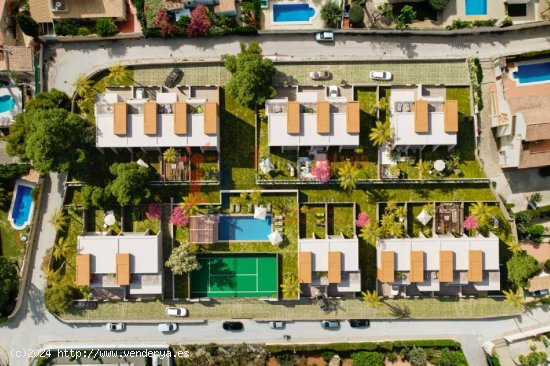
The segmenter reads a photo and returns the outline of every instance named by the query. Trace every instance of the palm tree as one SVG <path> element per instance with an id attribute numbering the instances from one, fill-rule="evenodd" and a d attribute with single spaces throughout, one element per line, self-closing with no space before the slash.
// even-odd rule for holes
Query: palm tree
<path id="1" fill-rule="evenodd" d="M 74 253 L 76 249 L 75 245 L 69 243 L 69 242 L 62 238 L 61 238 L 54 244 L 53 251 L 53 255 L 56 260 L 63 258 L 67 259 L 70 255 Z"/>
<path id="2" fill-rule="evenodd" d="M 254 189 L 253 191 L 249 193 L 249 197 L 251 201 L 255 204 L 259 204 L 261 200 L 262 192 L 259 190 L 258 189 Z"/>
<path id="3" fill-rule="evenodd" d="M 372 245 L 375 245 L 379 237 L 379 228 L 375 226 L 377 225 L 374 223 L 369 223 L 369 224 L 363 227 L 360 232 L 359 237 L 364 240 L 368 243 Z"/>
<path id="4" fill-rule="evenodd" d="M 347 191 L 355 190 L 358 177 L 360 172 L 359 171 L 354 164 L 347 160 L 342 167 L 338 169 L 338 174 L 339 178 L 338 178 L 341 188 Z"/>
<path id="5" fill-rule="evenodd" d="M 61 232 L 63 232 L 67 227 L 69 223 L 69 219 L 70 219 L 65 210 L 61 209 L 56 209 L 49 219 L 49 223 L 53 225 L 56 231 Z"/>
<path id="6" fill-rule="evenodd" d="M 377 103 L 377 105 L 378 109 L 382 111 L 386 111 L 388 107 L 388 102 L 386 98 L 385 97 L 381 97 Z"/>
<path id="7" fill-rule="evenodd" d="M 109 75 L 105 79 L 106 85 L 117 86 L 131 86 L 134 82 L 132 72 L 131 70 L 128 70 L 127 66 L 121 65 L 114 65 L 109 68 Z"/>
<path id="8" fill-rule="evenodd" d="M 74 80 L 73 86 L 77 95 L 81 98 L 86 98 L 91 95 L 93 94 L 93 81 L 87 78 L 84 74 L 80 74 L 75 81 Z"/>
<path id="9" fill-rule="evenodd" d="M 50 285 L 54 285 L 58 283 L 60 279 L 59 272 L 60 268 L 56 270 L 53 269 L 48 267 L 43 269 L 44 275 L 48 284 Z"/>
<path id="10" fill-rule="evenodd" d="M 184 212 L 187 216 L 191 216 L 199 211 L 198 204 L 200 203 L 200 199 L 198 194 L 194 194 L 192 193 L 187 197 L 185 197 L 183 201 L 180 205 L 180 206 L 184 211 Z"/>
<path id="11" fill-rule="evenodd" d="M 417 166 L 419 173 L 419 179 L 426 179 L 429 173 L 430 168 L 431 164 L 429 161 L 424 161 L 421 159 L 420 159 L 417 164 Z"/>
<path id="12" fill-rule="evenodd" d="M 300 288 L 299 281 L 295 274 L 291 273 L 287 273 L 284 277 L 282 284 L 280 285 L 282 293 L 284 298 L 295 299 L 301 293 Z"/>
<path id="13" fill-rule="evenodd" d="M 491 221 L 493 217 L 496 217 L 498 210 L 496 206 L 492 206 L 485 204 L 481 202 L 477 202 L 471 206 L 469 210 L 470 214 L 474 216 L 478 220 L 480 228 L 481 227 L 487 226 Z"/>
<path id="14" fill-rule="evenodd" d="M 164 160 L 168 163 L 176 163 L 179 153 L 178 155 L 177 151 L 173 148 L 171 147 L 164 151 L 163 156 Z"/>
<path id="15" fill-rule="evenodd" d="M 515 255 L 521 252 L 522 250 L 521 245 L 518 240 L 514 239 L 516 238 L 512 238 L 504 242 L 508 245 L 507 246 L 509 251 L 514 255 Z"/>
<path id="16" fill-rule="evenodd" d="M 363 301 L 365 302 L 367 306 L 374 308 L 378 308 L 383 305 L 381 298 L 378 294 L 376 290 L 370 291 L 367 290 L 366 292 L 361 292 Z"/>
<path id="17" fill-rule="evenodd" d="M 503 289 L 503 293 L 506 297 L 504 301 L 510 305 L 514 307 L 522 307 L 524 304 L 523 295 L 520 290 L 519 287 L 516 291 L 512 290 L 507 291 Z"/>
<path id="18" fill-rule="evenodd" d="M 376 121 L 376 126 L 372 128 L 370 133 L 369 138 L 375 146 L 379 146 L 384 144 L 391 140 L 391 132 L 390 125 L 389 121 L 384 122 Z"/>

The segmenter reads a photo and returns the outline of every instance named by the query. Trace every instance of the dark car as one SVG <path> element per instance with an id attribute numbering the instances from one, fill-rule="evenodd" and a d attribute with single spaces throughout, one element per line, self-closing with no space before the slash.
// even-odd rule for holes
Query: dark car
<path id="1" fill-rule="evenodd" d="M 174 88 L 178 80 L 183 74 L 183 73 L 180 69 L 176 68 L 174 68 L 167 77 L 165 81 L 165 86 L 168 88 Z"/>
<path id="2" fill-rule="evenodd" d="M 227 322 L 223 322 L 223 329 L 227 331 L 235 331 L 242 330 L 243 328 L 243 323 L 235 321 L 225 321 Z"/>
<path id="3" fill-rule="evenodd" d="M 317 300 L 321 310 L 325 311 L 328 310 L 328 305 L 327 301 L 325 297 L 322 293 L 316 294 L 314 298 Z"/>
<path id="4" fill-rule="evenodd" d="M 370 326 L 370 321 L 366 319 L 351 319 L 353 320 L 349 320 L 349 323 L 352 328 L 365 328 Z"/>
<path id="5" fill-rule="evenodd" d="M 549 294 L 549 290 L 547 289 L 540 289 L 542 290 L 538 290 L 530 292 L 529 291 L 529 295 L 532 297 L 541 297 L 545 296 Z"/>

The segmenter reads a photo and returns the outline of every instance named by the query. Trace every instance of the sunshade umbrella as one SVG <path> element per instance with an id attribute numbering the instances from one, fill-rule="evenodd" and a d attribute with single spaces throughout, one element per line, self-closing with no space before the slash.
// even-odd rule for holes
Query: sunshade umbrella
<path id="1" fill-rule="evenodd" d="M 267 159 L 264 159 L 260 162 L 259 167 L 263 174 L 268 174 L 272 169 L 273 171 L 274 167 L 269 158 L 265 158 Z"/>
<path id="2" fill-rule="evenodd" d="M 275 231 L 268 235 L 268 237 L 269 239 L 272 244 L 273 245 L 277 245 L 283 242 L 283 239 L 278 231 Z"/>
<path id="3" fill-rule="evenodd" d="M 263 220 L 267 219 L 266 218 L 267 210 L 265 207 L 261 206 L 256 206 L 254 212 L 254 219 Z"/>
<path id="4" fill-rule="evenodd" d="M 109 213 L 111 214 L 107 214 L 104 218 L 104 222 L 107 226 L 111 226 L 115 224 L 116 223 L 116 219 L 114 215 L 115 214 Z"/>
<path id="5" fill-rule="evenodd" d="M 426 225 L 432 218 L 432 217 L 426 210 L 422 210 L 418 216 L 416 217 L 418 221 L 419 221 L 424 225 Z"/>
<path id="6" fill-rule="evenodd" d="M 445 162 L 442 160 L 436 160 L 434 163 L 434 169 L 437 171 L 442 172 L 445 168 Z"/>

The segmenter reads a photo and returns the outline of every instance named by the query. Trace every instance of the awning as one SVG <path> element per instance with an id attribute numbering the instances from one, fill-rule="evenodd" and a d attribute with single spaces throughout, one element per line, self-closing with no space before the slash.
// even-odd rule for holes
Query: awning
<path id="1" fill-rule="evenodd" d="M 272 169 L 273 171 L 274 167 L 269 158 L 265 158 L 267 159 L 264 159 L 260 162 L 259 167 L 263 174 L 268 174 Z"/>
<path id="2" fill-rule="evenodd" d="M 381 268 L 378 269 L 378 279 L 382 282 L 391 283 L 395 281 L 395 253 L 392 251 L 381 251 Z"/>
<path id="3" fill-rule="evenodd" d="M 454 276 L 454 255 L 453 251 L 440 251 L 439 255 L 440 255 L 440 263 L 438 278 L 440 282 L 453 282 Z"/>
<path id="4" fill-rule="evenodd" d="M 90 269 L 90 254 L 76 254 L 76 285 L 81 286 L 90 286 L 90 276 L 91 278 Z"/>
<path id="5" fill-rule="evenodd" d="M 417 217 L 416 217 L 418 221 L 422 223 L 425 226 L 432 218 L 432 217 L 427 211 L 423 209 Z"/>
<path id="6" fill-rule="evenodd" d="M 254 219 L 262 220 L 266 220 L 267 210 L 265 207 L 261 206 L 256 206 L 254 212 Z"/>
<path id="7" fill-rule="evenodd" d="M 299 277 L 300 283 L 311 283 L 312 281 L 311 262 L 312 253 L 310 252 L 300 252 L 299 255 Z"/>
<path id="8" fill-rule="evenodd" d="M 417 133 L 425 133 L 429 132 L 428 119 L 428 105 L 427 101 L 416 101 L 414 104 L 414 131 Z"/>
<path id="9" fill-rule="evenodd" d="M 469 259 L 468 282 L 483 282 L 483 252 L 480 250 L 469 250 Z"/>
<path id="10" fill-rule="evenodd" d="M 296 101 L 289 101 L 287 105 L 287 134 L 298 134 L 301 132 L 300 109 L 300 104 Z"/>
<path id="11" fill-rule="evenodd" d="M 117 284 L 122 286 L 125 285 L 130 285 L 130 262 L 129 253 L 120 253 L 116 255 L 116 276 Z"/>
<path id="12" fill-rule="evenodd" d="M 332 252 L 328 251 L 328 279 L 329 283 L 341 283 L 341 252 Z"/>
<path id="13" fill-rule="evenodd" d="M 275 231 L 268 235 L 269 241 L 270 241 L 272 245 L 277 245 L 283 242 L 283 239 L 281 235 L 278 231 Z"/>
<path id="14" fill-rule="evenodd" d="M 418 283 L 420 282 L 424 282 L 424 251 L 411 251 L 410 254 L 411 265 L 410 270 L 410 277 L 409 275 L 410 282 L 414 282 Z"/>
<path id="15" fill-rule="evenodd" d="M 317 101 L 317 134 L 330 134 L 330 105 L 328 101 Z"/>

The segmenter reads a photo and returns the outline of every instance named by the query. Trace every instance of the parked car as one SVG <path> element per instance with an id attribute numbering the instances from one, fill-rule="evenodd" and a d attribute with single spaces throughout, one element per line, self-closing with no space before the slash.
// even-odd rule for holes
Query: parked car
<path id="1" fill-rule="evenodd" d="M 548 289 L 540 289 L 542 290 L 538 290 L 530 292 L 529 291 L 529 295 L 532 297 L 542 297 L 548 295 L 550 293 Z"/>
<path id="2" fill-rule="evenodd" d="M 107 323 L 106 325 L 106 329 L 110 331 L 120 331 L 125 330 L 125 324 L 123 323 Z"/>
<path id="3" fill-rule="evenodd" d="M 183 75 L 183 71 L 177 68 L 174 68 L 167 77 L 165 81 L 165 85 L 167 88 L 171 88 L 175 87 L 176 83 L 181 76 Z"/>
<path id="4" fill-rule="evenodd" d="M 226 321 L 224 322 L 223 323 L 223 329 L 227 331 L 238 331 L 243 329 L 244 327 L 242 322 L 234 321 Z"/>
<path id="5" fill-rule="evenodd" d="M 391 72 L 387 71 L 371 71 L 370 74 L 370 78 L 374 80 L 380 80 L 387 81 L 391 80 L 393 76 L 392 76 Z"/>
<path id="6" fill-rule="evenodd" d="M 319 305 L 321 310 L 325 311 L 328 310 L 328 304 L 324 294 L 320 293 L 319 293 L 314 297 L 317 301 Z"/>
<path id="7" fill-rule="evenodd" d="M 349 323 L 352 328 L 365 328 L 370 326 L 370 321 L 366 319 L 353 319 L 349 320 Z"/>
<path id="8" fill-rule="evenodd" d="M 188 313 L 187 309 L 183 308 L 173 307 L 169 307 L 165 309 L 165 311 L 166 315 L 173 316 L 184 317 L 188 315 Z"/>
<path id="9" fill-rule="evenodd" d="M 177 331 L 178 327 L 179 326 L 175 323 L 162 323 L 158 325 L 158 330 L 161 332 L 168 332 Z"/>
<path id="10" fill-rule="evenodd" d="M 338 97 L 339 95 L 339 90 L 338 86 L 334 85 L 328 87 L 328 96 L 331 97 Z"/>
<path id="11" fill-rule="evenodd" d="M 285 322 L 281 321 L 270 321 L 268 324 L 271 329 L 283 329 L 285 326 Z"/>
<path id="12" fill-rule="evenodd" d="M 325 329 L 335 329 L 340 327 L 340 324 L 338 320 L 325 320 L 321 321 L 321 326 Z"/>
<path id="13" fill-rule="evenodd" d="M 320 32 L 316 33 L 316 41 L 323 42 L 330 42 L 334 41 L 334 33 L 329 31 L 324 31 L 326 32 Z"/>
<path id="14" fill-rule="evenodd" d="M 328 71 L 324 71 L 311 71 L 309 75 L 312 80 L 326 80 L 330 78 L 331 77 L 331 73 Z"/>

